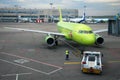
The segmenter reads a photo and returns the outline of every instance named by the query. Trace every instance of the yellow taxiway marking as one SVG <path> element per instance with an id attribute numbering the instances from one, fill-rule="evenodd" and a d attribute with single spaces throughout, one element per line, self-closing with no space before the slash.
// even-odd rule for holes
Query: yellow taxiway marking
<path id="1" fill-rule="evenodd" d="M 109 61 L 109 63 L 120 63 L 120 61 Z"/>
<path id="2" fill-rule="evenodd" d="M 80 62 L 64 62 L 64 64 L 80 64 Z"/>

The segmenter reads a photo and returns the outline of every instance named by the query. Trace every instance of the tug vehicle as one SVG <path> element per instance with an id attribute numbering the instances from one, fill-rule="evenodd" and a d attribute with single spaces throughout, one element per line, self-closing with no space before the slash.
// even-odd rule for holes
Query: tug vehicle
<path id="1" fill-rule="evenodd" d="M 81 71 L 84 73 L 90 73 L 101 74 L 102 72 L 102 63 L 101 59 L 103 55 L 103 54 L 100 53 L 102 52 L 88 51 L 84 51 L 83 53 L 83 57 L 81 63 Z"/>

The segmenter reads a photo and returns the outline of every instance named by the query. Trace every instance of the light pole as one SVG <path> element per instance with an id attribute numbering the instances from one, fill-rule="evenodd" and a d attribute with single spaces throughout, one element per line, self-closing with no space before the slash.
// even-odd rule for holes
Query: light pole
<path id="1" fill-rule="evenodd" d="M 84 20 L 86 23 L 86 6 L 84 4 Z"/>
<path id="2" fill-rule="evenodd" d="M 53 3 L 50 3 L 51 9 L 51 13 L 50 18 L 51 22 L 53 22 L 52 11 L 52 9 Z"/>
<path id="3" fill-rule="evenodd" d="M 50 3 L 51 8 L 52 10 L 52 7 L 53 3 Z"/>
<path id="4" fill-rule="evenodd" d="M 16 21 L 14 22 L 19 22 L 19 17 L 18 14 L 19 16 L 18 10 L 19 6 L 18 5 L 14 5 L 16 12 Z"/>
<path id="5" fill-rule="evenodd" d="M 84 4 L 84 14 L 86 11 L 86 6 Z"/>

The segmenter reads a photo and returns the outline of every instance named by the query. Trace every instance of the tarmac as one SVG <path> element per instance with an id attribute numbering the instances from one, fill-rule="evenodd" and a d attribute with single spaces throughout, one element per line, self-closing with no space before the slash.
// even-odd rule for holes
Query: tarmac
<path id="1" fill-rule="evenodd" d="M 103 72 L 101 75 L 91 74 L 85 74 L 81 72 L 80 65 L 81 58 L 78 56 L 76 57 L 73 53 L 72 55 L 73 50 L 74 49 L 67 45 L 62 41 L 59 41 L 59 45 L 51 48 L 46 45 L 44 38 L 45 40 L 46 34 L 44 34 L 28 32 L 13 30 L 7 29 L 3 27 L 7 27 L 22 28 L 28 29 L 31 29 L 47 31 L 57 32 L 57 28 L 56 23 L 0 23 L 0 80 L 120 80 L 120 37 L 108 35 L 107 32 L 100 33 L 105 40 L 104 44 L 100 47 L 94 46 L 86 46 L 85 50 L 95 51 L 99 51 L 104 54 L 103 59 L 102 57 L 103 67 Z M 88 24 L 93 30 L 97 30 L 107 28 L 108 24 L 106 23 L 104 24 Z M 67 48 L 70 52 L 70 60 L 66 61 L 65 58 L 65 51 Z M 76 43 L 70 41 L 66 41 L 69 43 L 75 48 L 79 49 L 81 45 L 76 44 Z"/>

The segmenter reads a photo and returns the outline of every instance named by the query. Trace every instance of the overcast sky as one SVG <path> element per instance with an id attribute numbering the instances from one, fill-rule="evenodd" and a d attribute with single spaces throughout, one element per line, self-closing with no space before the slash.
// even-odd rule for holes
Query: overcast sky
<path id="1" fill-rule="evenodd" d="M 44 8 L 46 9 L 51 8 L 50 3 L 53 3 L 52 7 L 56 8 L 57 10 L 58 6 L 62 8 L 73 9 L 78 9 L 82 12 L 80 14 L 81 16 L 84 10 L 84 6 L 86 6 L 86 14 L 89 16 L 96 15 L 94 16 L 99 15 L 114 15 L 118 13 L 119 11 L 120 13 L 120 0 L 0 0 L 0 8 L 7 7 L 15 7 L 13 6 L 17 5 L 22 8 L 33 8 L 31 9 L 35 8 L 39 9 L 41 8 L 45 9 Z"/>

